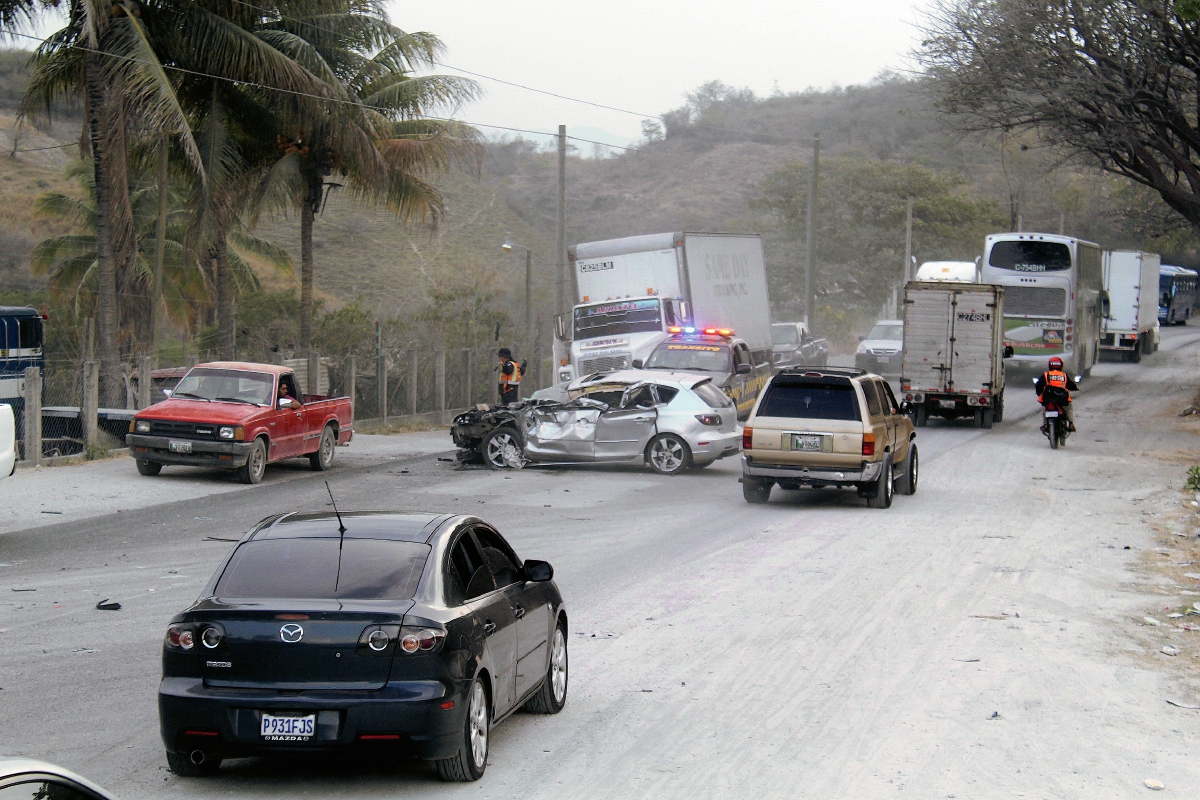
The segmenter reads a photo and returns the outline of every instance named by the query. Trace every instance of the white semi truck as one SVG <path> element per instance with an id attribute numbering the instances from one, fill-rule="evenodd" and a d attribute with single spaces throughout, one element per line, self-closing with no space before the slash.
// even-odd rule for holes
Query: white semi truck
<path id="1" fill-rule="evenodd" d="M 577 301 L 569 318 L 557 320 L 556 333 L 561 345 L 569 344 L 569 359 L 557 369 L 559 382 L 590 373 L 628 368 L 645 361 L 673 327 L 733 329 L 737 338 L 745 342 L 758 361 L 770 362 L 773 343 L 762 239 L 757 235 L 675 232 L 582 243 L 569 248 L 569 260 L 576 279 Z"/>
<path id="2" fill-rule="evenodd" d="M 1155 352 L 1159 337 L 1159 315 L 1158 296 L 1161 260 L 1160 255 L 1135 251 L 1109 251 L 1104 254 L 1103 268 L 1104 284 L 1109 300 L 1109 314 L 1102 320 L 1100 350 L 1119 353 L 1121 358 L 1139 362 L 1142 355 Z"/>
<path id="3" fill-rule="evenodd" d="M 1012 353 L 1004 344 L 1003 311 L 1004 287 L 987 284 L 913 281 L 905 287 L 904 342 L 901 395 L 909 404 L 915 425 L 924 426 L 929 415 L 947 418 L 972 417 L 975 427 L 989 428 L 1003 417 L 1005 380 L 1003 359 Z"/>

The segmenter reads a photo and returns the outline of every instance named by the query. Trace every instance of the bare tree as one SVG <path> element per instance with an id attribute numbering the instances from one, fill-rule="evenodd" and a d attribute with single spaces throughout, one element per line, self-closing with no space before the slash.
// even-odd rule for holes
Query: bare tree
<path id="1" fill-rule="evenodd" d="M 1158 0 L 940 0 L 929 13 L 924 26 L 925 37 L 917 58 L 928 74 L 940 109 L 957 115 L 956 124 L 970 130 L 1007 132 L 1035 131 L 1045 144 L 1094 159 L 1103 168 L 1158 191 L 1165 203 L 1194 225 L 1200 224 L 1200 30 L 1190 4 Z"/>

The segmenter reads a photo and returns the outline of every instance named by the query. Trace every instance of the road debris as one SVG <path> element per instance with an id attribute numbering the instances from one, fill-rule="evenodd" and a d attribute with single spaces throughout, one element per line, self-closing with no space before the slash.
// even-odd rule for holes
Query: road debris
<path id="1" fill-rule="evenodd" d="M 1002 719 L 1002 718 L 998 711 L 993 711 L 992 715 L 988 717 L 988 720 L 998 720 Z"/>
<path id="2" fill-rule="evenodd" d="M 1180 654 L 1181 650 L 1178 648 L 1168 644 L 1169 645 L 1165 645 L 1161 648 L 1161 652 L 1169 656 L 1176 656 Z"/>
<path id="3" fill-rule="evenodd" d="M 952 660 L 963 663 L 976 663 L 980 661 L 980 658 L 953 658 Z"/>
<path id="4" fill-rule="evenodd" d="M 1162 625 L 1161 621 L 1151 617 L 1145 616 L 1143 618 L 1143 622 L 1148 625 L 1157 627 Z"/>
<path id="5" fill-rule="evenodd" d="M 602 639 L 608 639 L 617 638 L 620 634 L 610 631 L 597 630 L 590 633 L 586 632 L 580 632 L 579 635 L 585 638 Z"/>
<path id="6" fill-rule="evenodd" d="M 19 588 L 13 587 L 12 590 L 14 592 L 34 592 L 38 590 L 35 588 Z"/>
<path id="7" fill-rule="evenodd" d="M 1161 790 L 1165 789 L 1165 784 L 1155 779 L 1146 779 L 1144 782 L 1147 787 L 1153 790 Z"/>
<path id="8" fill-rule="evenodd" d="M 1005 612 L 1004 613 L 991 615 L 983 614 L 979 614 L 969 615 L 973 618 L 997 620 L 1005 620 L 1011 618 L 1019 618 L 1020 616 L 1018 612 L 1009 613 Z"/>
<path id="9" fill-rule="evenodd" d="M 1193 704 L 1175 700 L 1167 699 L 1166 702 L 1171 705 L 1182 709 L 1195 710 L 1200 710 L 1200 704 Z"/>
<path id="10" fill-rule="evenodd" d="M 114 611 L 119 610 L 122 608 L 121 604 L 106 598 L 102 601 L 98 602 L 95 607 L 98 610 Z"/>

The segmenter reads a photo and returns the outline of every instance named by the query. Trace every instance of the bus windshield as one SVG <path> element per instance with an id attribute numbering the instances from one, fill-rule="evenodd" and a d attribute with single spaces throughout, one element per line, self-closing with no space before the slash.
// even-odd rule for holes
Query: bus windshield
<path id="1" fill-rule="evenodd" d="M 574 313 L 575 339 L 584 339 L 633 333 L 662 330 L 660 303 L 656 298 L 626 301 L 618 301 L 577 308 Z"/>
<path id="2" fill-rule="evenodd" d="M 1022 272 L 1044 272 L 1070 270 L 1072 266 L 1070 248 L 1065 244 L 1056 242 L 1030 241 L 999 241 L 994 244 L 989 256 L 988 266 Z"/>

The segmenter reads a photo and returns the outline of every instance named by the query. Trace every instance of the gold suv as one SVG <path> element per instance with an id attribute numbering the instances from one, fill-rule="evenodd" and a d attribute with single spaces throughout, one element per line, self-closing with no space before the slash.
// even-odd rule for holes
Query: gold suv
<path id="1" fill-rule="evenodd" d="M 749 503 L 766 503 L 775 483 L 785 489 L 856 488 L 874 509 L 891 507 L 894 490 L 907 495 L 915 494 L 918 480 L 918 456 L 915 430 L 904 404 L 898 403 L 886 379 L 859 369 L 802 367 L 784 370 L 775 375 L 760 396 L 743 431 L 743 492 Z"/>

